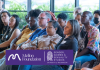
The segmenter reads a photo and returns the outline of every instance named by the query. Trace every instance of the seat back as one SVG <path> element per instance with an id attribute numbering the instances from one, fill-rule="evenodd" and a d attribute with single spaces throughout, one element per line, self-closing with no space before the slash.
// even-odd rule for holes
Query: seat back
<path id="1" fill-rule="evenodd" d="M 73 63 L 74 63 L 76 57 L 78 52 L 76 50 L 76 54 L 75 52 Z M 72 70 L 73 65 L 70 65 L 68 70 Z"/>

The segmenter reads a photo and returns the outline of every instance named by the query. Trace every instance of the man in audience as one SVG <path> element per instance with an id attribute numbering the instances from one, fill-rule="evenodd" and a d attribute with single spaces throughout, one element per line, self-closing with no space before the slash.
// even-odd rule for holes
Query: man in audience
<path id="1" fill-rule="evenodd" d="M 3 27 L 1 31 L 0 29 L 0 37 L 2 43 L 4 41 L 1 39 L 3 34 L 6 32 L 7 28 L 10 28 L 8 26 L 10 15 L 11 14 L 7 11 L 2 11 L 1 14 L 1 16 L 0 16 L 4 26 Z"/>
<path id="2" fill-rule="evenodd" d="M 93 20 L 95 24 L 95 28 L 96 26 L 99 30 L 100 33 L 100 10 L 95 10 L 94 13 L 94 20 Z"/>
<path id="3" fill-rule="evenodd" d="M 15 45 L 18 45 L 28 40 L 32 33 L 39 27 L 37 23 L 38 23 L 38 15 L 42 12 L 38 9 L 34 9 L 36 10 L 31 10 L 29 13 L 29 23 L 28 27 L 25 28 L 17 38 L 13 39 L 13 40 L 10 45 L 11 49 L 14 48 L 12 49 L 16 49 L 17 46 Z M 4 51 L 0 53 L 0 59 L 5 55 L 5 51 Z"/>
<path id="4" fill-rule="evenodd" d="M 75 18 L 77 13 L 82 13 L 82 11 L 81 7 L 76 7 L 73 13 L 73 17 Z"/>
<path id="5" fill-rule="evenodd" d="M 40 14 L 38 18 L 39 26 L 42 28 L 37 29 L 31 36 L 24 44 L 30 43 L 29 42 L 34 40 L 35 38 L 40 36 L 43 35 L 47 35 L 46 30 L 46 26 L 47 22 L 51 20 L 52 17 L 51 16 L 48 12 L 44 12 L 40 13 Z M 17 49 L 18 49 L 18 48 L 17 47 Z"/>
<path id="6" fill-rule="evenodd" d="M 75 17 L 75 19 L 79 22 L 80 26 L 80 29 L 82 29 L 81 17 L 81 13 L 77 13 Z"/>
<path id="7" fill-rule="evenodd" d="M 57 20 L 58 22 L 64 31 L 65 23 L 66 25 L 67 15 L 64 13 L 60 13 L 59 15 L 58 13 Z"/>
<path id="8" fill-rule="evenodd" d="M 81 21 L 84 26 L 82 29 L 80 34 L 81 38 L 83 38 L 84 39 L 82 43 L 83 44 L 78 46 L 80 47 L 78 52 L 77 57 L 75 60 L 76 61 L 81 61 L 81 65 L 82 64 L 88 61 L 95 60 L 97 56 L 96 53 L 98 51 L 99 43 L 99 30 L 97 28 L 90 25 L 90 22 L 92 18 L 92 13 L 89 11 L 84 11 L 81 17 Z M 80 40 L 79 41 L 80 43 Z M 88 59 L 85 59 L 86 58 Z"/>

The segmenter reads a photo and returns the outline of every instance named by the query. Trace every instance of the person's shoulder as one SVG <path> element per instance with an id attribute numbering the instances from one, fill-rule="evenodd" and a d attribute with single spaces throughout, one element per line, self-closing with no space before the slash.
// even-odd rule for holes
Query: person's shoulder
<path id="1" fill-rule="evenodd" d="M 99 32 L 99 29 L 93 26 L 91 26 L 91 32 L 95 33 Z"/>
<path id="2" fill-rule="evenodd" d="M 56 34 L 56 38 L 57 37 L 61 39 L 62 37 L 60 35 Z"/>
<path id="3" fill-rule="evenodd" d="M 78 43 L 78 40 L 73 36 L 70 37 L 70 42 L 73 43 Z"/>
<path id="4" fill-rule="evenodd" d="M 14 32 L 20 32 L 20 30 L 19 29 L 15 29 Z"/>

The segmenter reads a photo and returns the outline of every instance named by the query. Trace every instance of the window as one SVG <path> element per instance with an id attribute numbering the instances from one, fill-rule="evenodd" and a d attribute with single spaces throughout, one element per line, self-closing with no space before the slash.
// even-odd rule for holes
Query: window
<path id="1" fill-rule="evenodd" d="M 27 0 L 6 0 L 5 3 L 5 9 L 9 11 L 11 15 L 13 14 L 17 14 L 20 18 L 19 28 L 22 29 L 24 25 L 25 26 L 27 24 L 25 20 L 25 17 L 27 13 L 26 9 L 27 11 L 27 6 L 26 8 L 27 4 Z"/>
<path id="2" fill-rule="evenodd" d="M 94 11 L 99 9 L 99 0 L 79 0 L 79 5 L 82 9 L 84 11 L 89 11 L 94 12 Z"/>
<path id="3" fill-rule="evenodd" d="M 75 0 L 55 0 L 55 11 L 73 11 L 75 7 Z"/>
<path id="4" fill-rule="evenodd" d="M 40 9 L 41 11 L 45 11 L 50 10 L 50 0 L 32 0 L 32 9 Z"/>
<path id="5" fill-rule="evenodd" d="M 10 10 L 18 10 L 23 11 L 27 10 L 27 0 L 6 0 L 5 3 L 5 9 Z"/>

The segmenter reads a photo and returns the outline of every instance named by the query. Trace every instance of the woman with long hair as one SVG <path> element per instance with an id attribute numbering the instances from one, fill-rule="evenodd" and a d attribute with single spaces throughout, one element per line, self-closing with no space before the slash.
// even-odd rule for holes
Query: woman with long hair
<path id="1" fill-rule="evenodd" d="M 15 15 L 12 15 L 9 21 L 8 27 L 9 25 L 9 27 L 2 38 L 2 39 L 4 42 L 0 44 L 0 51 L 2 51 L 8 48 L 9 48 L 9 46 L 12 40 L 17 37 L 20 33 L 20 30 L 17 28 L 19 24 L 20 18 L 19 20 L 19 16 L 14 14 Z M 9 31 L 9 29 L 10 29 L 10 30 Z"/>

